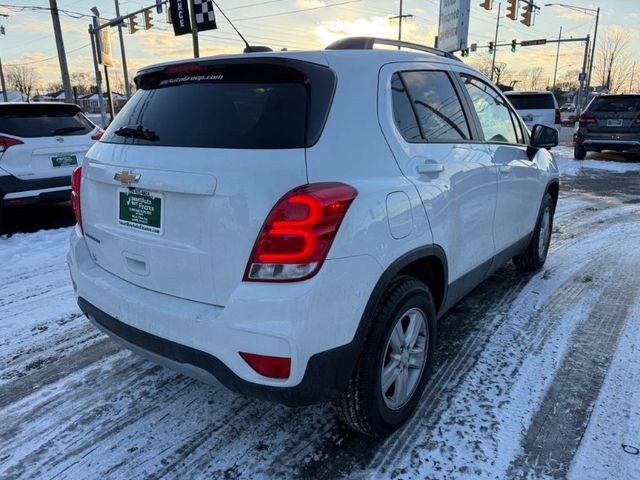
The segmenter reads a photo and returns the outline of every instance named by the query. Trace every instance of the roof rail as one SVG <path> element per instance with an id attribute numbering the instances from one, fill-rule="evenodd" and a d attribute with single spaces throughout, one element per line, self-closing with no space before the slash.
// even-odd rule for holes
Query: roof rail
<path id="1" fill-rule="evenodd" d="M 451 53 L 429 46 L 403 41 L 373 37 L 348 37 L 334 42 L 325 48 L 328 50 L 336 50 L 349 49 L 360 50 L 373 49 L 375 44 L 394 46 L 420 51 L 460 61 L 462 61 Z"/>

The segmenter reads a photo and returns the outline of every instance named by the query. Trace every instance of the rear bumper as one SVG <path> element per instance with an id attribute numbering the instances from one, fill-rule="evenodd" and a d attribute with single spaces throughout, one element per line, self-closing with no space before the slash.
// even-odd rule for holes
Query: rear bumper
<path id="1" fill-rule="evenodd" d="M 377 261 L 366 256 L 326 261 L 320 273 L 312 279 L 298 284 L 256 284 L 241 282 L 224 307 L 199 303 L 147 290 L 121 279 L 102 269 L 91 259 L 85 238 L 78 235 L 76 230 L 72 235 L 68 262 L 77 300 L 81 309 L 94 324 L 125 346 L 157 362 L 209 383 L 221 383 L 231 390 L 247 396 L 293 405 L 307 405 L 335 399 L 346 387 L 361 348 L 362 335 L 355 335 L 366 304 L 377 280 L 382 273 Z M 273 379 L 259 375 L 240 358 L 239 351 L 291 358 L 291 376 L 287 379 Z"/>
<path id="2" fill-rule="evenodd" d="M 3 205 L 43 203 L 66 201 L 70 199 L 71 184 L 69 175 L 58 177 L 28 180 L 23 180 L 11 175 L 0 176 L 0 203 Z"/>
<path id="3" fill-rule="evenodd" d="M 587 150 L 612 150 L 621 151 L 640 150 L 640 140 L 633 138 L 606 139 L 585 137 L 578 135 L 576 138 L 576 142 L 583 146 Z"/>

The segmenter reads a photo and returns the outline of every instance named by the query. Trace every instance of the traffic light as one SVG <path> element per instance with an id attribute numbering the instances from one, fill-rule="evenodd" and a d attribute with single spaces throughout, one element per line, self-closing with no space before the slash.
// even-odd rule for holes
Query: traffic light
<path id="1" fill-rule="evenodd" d="M 507 12 L 507 18 L 508 18 L 515 21 L 517 18 L 519 0 L 508 0 Z"/>
<path id="2" fill-rule="evenodd" d="M 489 54 L 493 54 L 495 49 L 494 46 L 494 42 L 489 42 L 489 47 L 488 52 Z"/>
<path id="3" fill-rule="evenodd" d="M 479 5 L 483 8 L 487 10 L 491 10 L 492 8 L 492 0 L 485 0 Z"/>
<path id="4" fill-rule="evenodd" d="M 144 29 L 147 30 L 151 28 L 153 26 L 151 14 L 151 11 L 147 9 L 143 11 L 143 21 Z"/>
<path id="5" fill-rule="evenodd" d="M 512 53 L 516 53 L 517 47 L 517 40 L 513 39 L 511 45 L 511 51 Z"/>
<path id="6" fill-rule="evenodd" d="M 533 20 L 533 8 L 530 4 L 526 4 L 523 9 L 522 18 L 521 23 L 527 26 L 528 27 L 532 26 Z"/>
<path id="7" fill-rule="evenodd" d="M 134 34 L 138 29 L 138 25 L 137 18 L 135 15 L 131 15 L 133 16 L 128 17 L 128 22 L 129 32 L 130 34 Z"/>

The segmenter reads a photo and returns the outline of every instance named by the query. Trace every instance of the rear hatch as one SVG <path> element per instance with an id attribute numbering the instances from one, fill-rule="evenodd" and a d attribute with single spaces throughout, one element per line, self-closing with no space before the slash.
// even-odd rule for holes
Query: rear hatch
<path id="1" fill-rule="evenodd" d="M 97 128 L 81 112 L 78 106 L 66 104 L 0 104 L 0 137 L 6 148 L 0 154 L 0 168 L 23 180 L 68 176 L 75 167 L 83 162 L 86 153 L 93 143 L 90 134 Z"/>
<path id="2" fill-rule="evenodd" d="M 336 78 L 328 67 L 286 58 L 248 58 L 177 64 L 145 71 L 136 79 L 139 89 L 91 151 L 83 172 L 81 193 L 83 222 L 88 245 L 96 262 L 104 269 L 136 285 L 182 298 L 223 306 L 234 288 L 241 280 L 257 235 L 271 208 L 290 189 L 307 183 L 305 148 L 317 142 L 329 110 Z"/>
<path id="3" fill-rule="evenodd" d="M 596 97 L 587 108 L 582 119 L 589 120 L 584 123 L 590 133 L 599 134 L 598 138 L 619 139 L 621 136 L 626 139 L 633 139 L 640 142 L 640 95 L 622 95 L 618 96 L 606 96 Z"/>
<path id="4" fill-rule="evenodd" d="M 556 104 L 552 94 L 538 93 L 533 93 L 529 94 L 507 94 L 507 97 L 522 118 L 530 130 L 534 125 L 539 124 L 550 126 L 554 126 L 556 118 Z"/>

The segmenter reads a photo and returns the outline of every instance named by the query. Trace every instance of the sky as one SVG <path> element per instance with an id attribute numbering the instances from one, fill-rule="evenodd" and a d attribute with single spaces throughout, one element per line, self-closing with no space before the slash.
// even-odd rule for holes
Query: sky
<path id="1" fill-rule="evenodd" d="M 387 17 L 398 14 L 399 0 L 218 0 L 219 4 L 251 44 L 269 45 L 275 49 L 318 49 L 339 38 L 350 35 L 370 35 L 397 38 L 397 23 Z M 61 81 L 50 15 L 48 11 L 16 10 L 0 6 L 0 12 L 9 15 L 0 19 L 6 33 L 0 40 L 0 57 L 5 68 L 14 65 L 26 65 L 36 69 L 41 93 L 45 93 L 47 84 Z M 561 26 L 564 38 L 579 38 L 593 32 L 596 17 L 557 6 L 545 7 L 551 0 L 536 0 L 541 9 L 534 26 L 528 27 L 504 17 L 506 0 L 503 1 L 499 42 L 544 38 L 557 38 Z M 192 57 L 191 36 L 175 37 L 164 13 L 159 15 L 154 12 L 154 28 L 130 34 L 125 30 L 124 38 L 130 75 L 143 66 L 172 59 Z M 636 26 L 640 20 L 640 0 L 565 0 L 574 5 L 589 8 L 601 8 L 599 40 L 609 31 L 622 30 L 632 45 L 640 42 L 640 31 Z M 88 26 L 90 18 L 60 15 L 70 72 L 93 72 Z M 439 0 L 403 0 L 404 13 L 414 15 L 403 23 L 403 39 L 431 45 L 437 32 Z M 552 79 L 555 61 L 556 44 L 538 47 L 520 47 L 514 55 L 508 46 L 498 50 L 497 61 L 506 65 L 511 77 L 518 78 L 527 69 L 541 67 L 545 78 Z M 243 44 L 222 16 L 217 13 L 218 29 L 200 33 L 201 56 L 241 52 Z M 472 0 L 469 41 L 485 46 L 495 35 L 498 0 L 494 0 L 493 10 L 487 11 L 479 6 L 481 0 Z M 114 0 L 57 0 L 61 10 L 90 15 L 90 8 L 95 5 L 103 18 L 115 17 Z M 562 45 L 559 58 L 558 78 L 579 71 L 585 46 L 577 42 Z M 122 14 L 153 4 L 154 0 L 119 0 Z M 116 30 L 112 29 L 112 36 L 115 65 L 112 71 L 113 77 L 122 79 L 119 47 Z M 49 7 L 49 0 L 0 0 L 0 5 Z M 472 64 L 484 61 L 490 56 L 485 48 L 471 55 L 469 60 Z M 640 88 L 640 49 L 629 48 L 629 55 L 638 62 L 637 88 Z"/>

